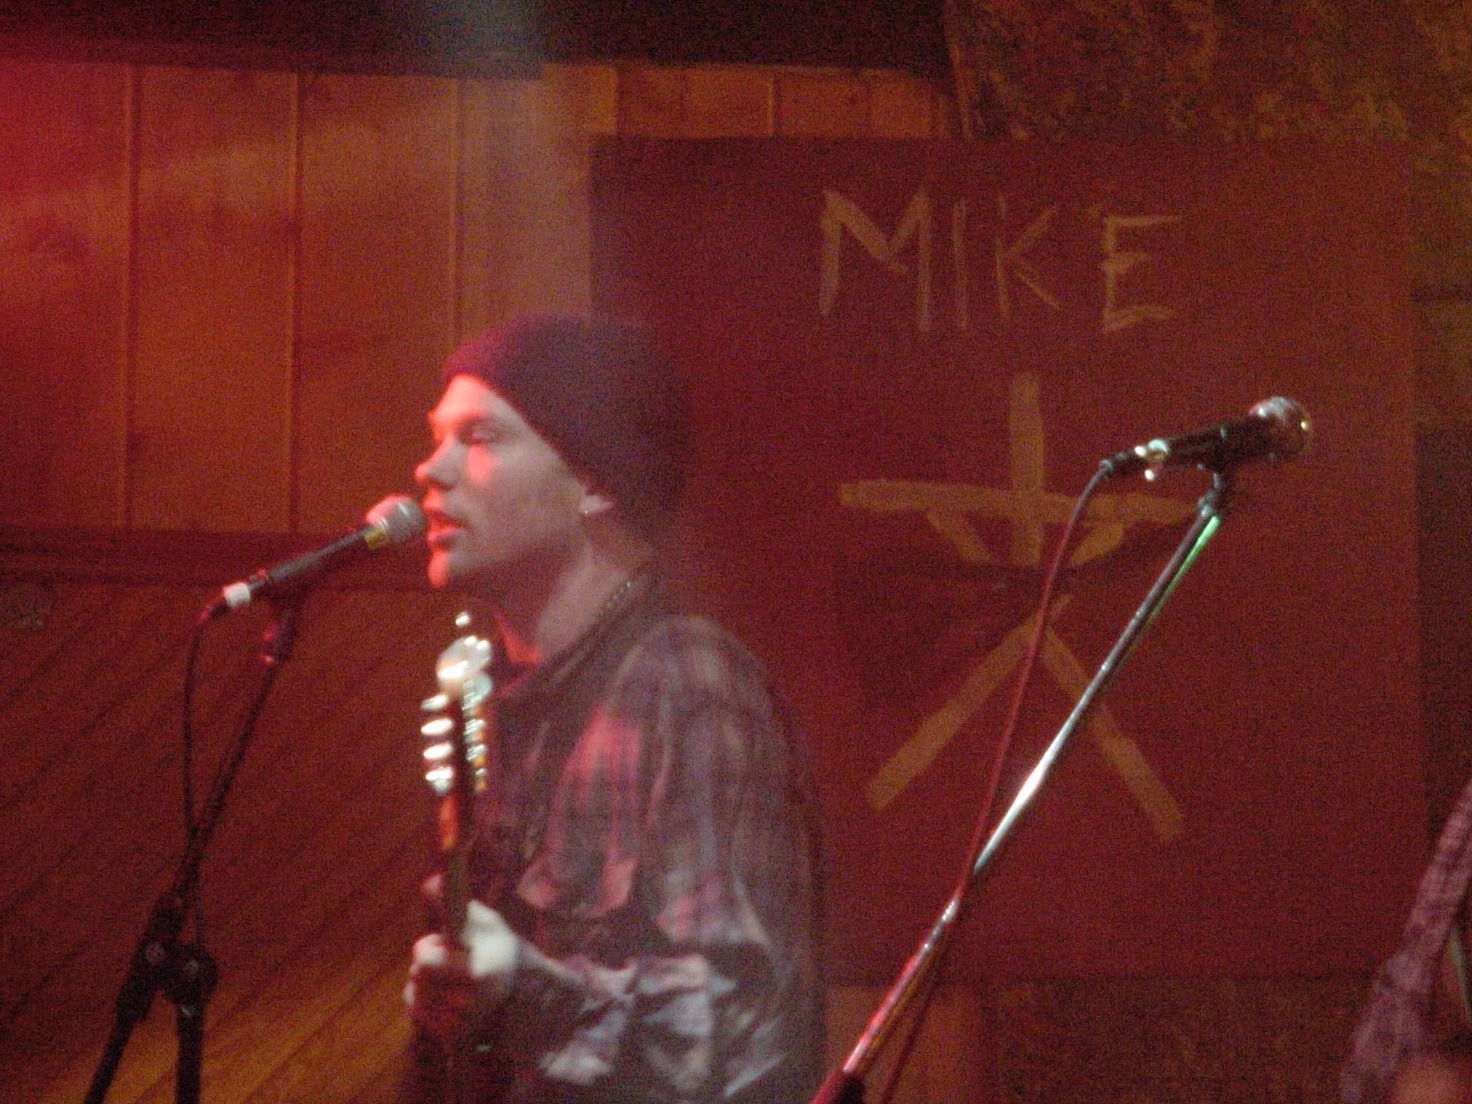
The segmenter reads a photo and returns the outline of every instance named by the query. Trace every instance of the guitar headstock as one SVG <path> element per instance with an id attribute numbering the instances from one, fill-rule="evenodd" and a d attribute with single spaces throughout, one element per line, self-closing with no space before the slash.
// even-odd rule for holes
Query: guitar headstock
<path id="1" fill-rule="evenodd" d="M 482 708 L 492 692 L 492 684 L 488 672 L 492 654 L 490 641 L 473 633 L 466 633 L 447 646 L 437 659 L 435 670 L 439 692 L 421 703 L 421 710 L 434 715 L 420 727 L 426 742 L 423 751 L 426 767 L 425 777 L 437 796 L 446 797 L 456 790 L 457 775 L 467 773 L 468 790 L 475 791 L 483 787 L 486 769 L 485 725 Z M 470 625 L 469 614 L 461 613 L 456 619 L 457 628 L 465 629 Z"/>

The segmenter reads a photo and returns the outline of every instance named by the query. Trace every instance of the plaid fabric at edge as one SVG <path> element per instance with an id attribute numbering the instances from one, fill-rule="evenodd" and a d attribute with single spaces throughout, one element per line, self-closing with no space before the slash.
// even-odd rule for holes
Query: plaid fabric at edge
<path id="1" fill-rule="evenodd" d="M 1349 1058 L 1340 1076 L 1341 1097 L 1345 1104 L 1374 1104 L 1383 1100 L 1397 1068 L 1409 1056 L 1434 1046 L 1431 1020 L 1434 994 L 1442 953 L 1472 875 L 1472 783 L 1468 781 L 1442 831 L 1432 859 L 1423 877 L 1398 950 L 1381 966 L 1360 1021 L 1352 1037 Z"/>

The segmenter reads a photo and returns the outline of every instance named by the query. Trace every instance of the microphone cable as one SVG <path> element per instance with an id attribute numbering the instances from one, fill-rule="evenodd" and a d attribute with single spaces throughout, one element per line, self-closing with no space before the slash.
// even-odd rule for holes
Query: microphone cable
<path id="1" fill-rule="evenodd" d="M 985 785 L 982 801 L 962 872 L 951 898 L 962 913 L 975 865 L 987 841 L 1003 771 L 1016 736 L 1025 700 L 1034 676 L 1063 565 L 1085 511 L 1100 486 L 1114 475 L 1107 465 L 1098 466 L 1074 505 L 1045 573 L 1028 645 L 1021 663 Z M 900 1046 L 891 1078 L 878 1095 L 878 1104 L 889 1104 L 921 1031 L 924 1020 L 938 989 L 940 977 L 952 941 L 947 940 L 932 959 L 908 1014 L 909 1026 Z"/>

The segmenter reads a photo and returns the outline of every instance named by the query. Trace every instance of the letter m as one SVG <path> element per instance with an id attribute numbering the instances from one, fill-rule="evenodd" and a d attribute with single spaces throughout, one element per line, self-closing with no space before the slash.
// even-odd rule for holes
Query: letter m
<path id="1" fill-rule="evenodd" d="M 914 278 L 916 325 L 923 332 L 929 332 L 931 321 L 931 214 L 928 192 L 922 187 L 911 199 L 892 235 L 886 237 L 873 220 L 852 201 L 833 189 L 824 188 L 824 209 L 821 217 L 822 247 L 819 306 L 822 317 L 831 316 L 840 288 L 843 237 L 845 229 L 860 243 L 870 256 L 896 275 L 909 275 L 909 269 L 899 259 L 900 253 L 914 240 L 917 260 Z"/>

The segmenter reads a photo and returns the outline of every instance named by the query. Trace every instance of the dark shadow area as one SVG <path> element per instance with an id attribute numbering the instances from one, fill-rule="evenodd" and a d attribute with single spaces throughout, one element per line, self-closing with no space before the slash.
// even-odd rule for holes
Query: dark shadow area
<path id="1" fill-rule="evenodd" d="M 672 64 L 796 64 L 903 69 L 928 77 L 943 77 L 948 63 L 938 0 L 896 0 L 836 5 L 815 0 L 500 0 L 446 3 L 429 0 L 118 0 L 15 0 L 0 5 L 0 46 L 53 56 L 172 62 L 334 68 L 475 75 L 541 60 L 640 60 Z"/>

